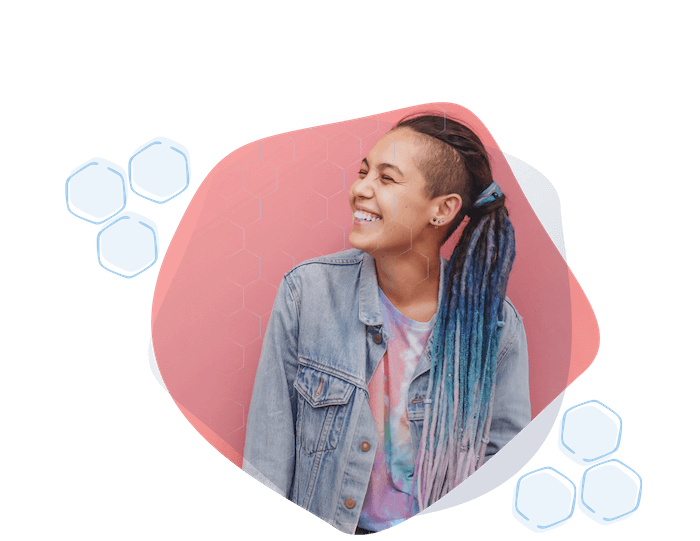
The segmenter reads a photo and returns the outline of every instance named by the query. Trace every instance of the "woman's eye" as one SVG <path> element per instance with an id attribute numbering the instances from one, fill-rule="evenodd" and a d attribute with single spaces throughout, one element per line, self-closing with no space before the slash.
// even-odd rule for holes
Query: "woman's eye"
<path id="1" fill-rule="evenodd" d="M 383 175 L 382 180 L 387 180 L 390 182 L 394 182 L 394 179 L 390 177 L 384 176 Z M 360 175 L 366 175 L 367 173 L 367 171 L 358 171 L 357 173 Z"/>

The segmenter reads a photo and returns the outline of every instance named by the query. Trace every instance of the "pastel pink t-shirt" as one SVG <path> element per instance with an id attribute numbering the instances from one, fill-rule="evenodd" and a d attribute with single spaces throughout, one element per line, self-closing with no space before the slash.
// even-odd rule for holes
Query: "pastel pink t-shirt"
<path id="1" fill-rule="evenodd" d="M 389 528 L 416 514 L 419 510 L 417 502 L 411 494 L 415 466 L 413 456 L 407 409 L 408 389 L 414 372 L 434 325 L 437 315 L 427 322 L 418 322 L 403 315 L 394 307 L 384 293 L 379 289 L 380 307 L 385 329 L 388 335 L 387 350 L 368 385 L 370 406 L 379 435 L 378 446 L 367 492 L 358 525 L 368 530 L 379 531 Z"/>

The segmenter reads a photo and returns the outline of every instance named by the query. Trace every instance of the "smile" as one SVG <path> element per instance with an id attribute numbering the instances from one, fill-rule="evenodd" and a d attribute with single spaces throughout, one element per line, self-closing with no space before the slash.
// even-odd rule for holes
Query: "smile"
<path id="1" fill-rule="evenodd" d="M 357 224 L 367 224 L 379 221 L 381 220 L 381 217 L 375 216 L 365 212 L 360 211 L 356 211 L 352 214 L 355 218 L 354 223 Z"/>

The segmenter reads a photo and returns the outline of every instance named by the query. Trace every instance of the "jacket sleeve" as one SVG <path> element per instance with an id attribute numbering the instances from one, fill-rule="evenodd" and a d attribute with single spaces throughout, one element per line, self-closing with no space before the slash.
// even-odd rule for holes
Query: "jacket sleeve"
<path id="1" fill-rule="evenodd" d="M 283 496 L 289 498 L 294 473 L 296 401 L 293 383 L 297 373 L 298 303 L 288 274 L 283 279 L 277 293 L 263 342 L 247 419 L 243 465 L 243 470 Z"/>
<path id="2" fill-rule="evenodd" d="M 506 300 L 504 308 L 505 323 L 499 347 L 496 376 L 492 420 L 485 460 L 486 461 L 501 449 L 531 421 L 531 410 L 529 386 L 529 373 L 527 345 L 525 331 L 522 319 L 510 302 Z"/>

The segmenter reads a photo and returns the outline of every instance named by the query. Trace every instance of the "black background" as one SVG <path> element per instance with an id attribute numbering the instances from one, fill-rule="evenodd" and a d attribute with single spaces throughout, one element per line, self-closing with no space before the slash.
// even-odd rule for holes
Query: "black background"
<path id="1" fill-rule="evenodd" d="M 87 111 L 71 116 L 71 127 L 60 141 L 63 151 L 56 174 L 56 204 L 63 199 L 64 183 L 72 169 L 93 157 L 103 157 L 127 168 L 128 159 L 138 146 L 161 134 L 189 148 L 192 166 L 192 184 L 185 193 L 161 207 L 130 194 L 127 210 L 141 213 L 158 223 L 162 255 L 155 266 L 129 282 L 105 271 L 97 263 L 94 240 L 99 228 L 73 218 L 64 208 L 58 232 L 50 232 L 61 252 L 58 263 L 65 277 L 63 304 L 69 312 L 58 311 L 57 322 L 66 337 L 61 349 L 61 397 L 56 403 L 65 413 L 64 442 L 72 451 L 71 473 L 88 500 L 104 498 L 110 505 L 90 505 L 95 516 L 129 525 L 147 517 L 158 527 L 200 524 L 204 532 L 222 527 L 233 536 L 252 528 L 253 535 L 294 535 L 297 531 L 333 536 L 337 531 L 248 478 L 195 432 L 151 373 L 147 357 L 153 289 L 163 254 L 196 188 L 219 160 L 244 144 L 290 128 L 313 112 L 357 117 L 420 103 L 395 101 L 364 108 L 319 102 L 296 106 L 245 103 L 224 113 L 169 110 L 130 112 Z M 618 222 L 606 220 L 600 209 L 602 189 L 624 187 L 623 164 L 600 161 L 613 150 L 601 140 L 600 128 L 589 121 L 598 112 L 592 109 L 552 109 L 549 103 L 505 103 L 483 108 L 459 98 L 439 97 L 464 105 L 479 115 L 504 151 L 526 161 L 546 176 L 560 195 L 567 261 L 593 306 L 601 331 L 600 351 L 593 365 L 567 391 L 561 411 L 583 400 L 597 398 L 615 410 L 624 420 L 623 442 L 615 457 L 631 466 L 644 478 L 646 463 L 640 458 L 649 404 L 645 403 L 643 368 L 634 359 L 633 337 L 620 326 L 621 306 L 636 287 L 626 282 L 625 254 L 615 249 Z M 413 520 L 381 535 L 429 534 L 488 535 L 530 534 L 511 516 L 511 500 L 517 476 L 500 487 L 468 504 Z M 650 503 L 643 501 L 639 510 L 628 520 L 602 528 L 577 511 L 570 521 L 556 531 L 565 534 L 632 534 L 643 522 Z M 556 447 L 556 427 L 522 473 L 550 464 L 577 482 L 583 469 L 568 460 Z"/>

